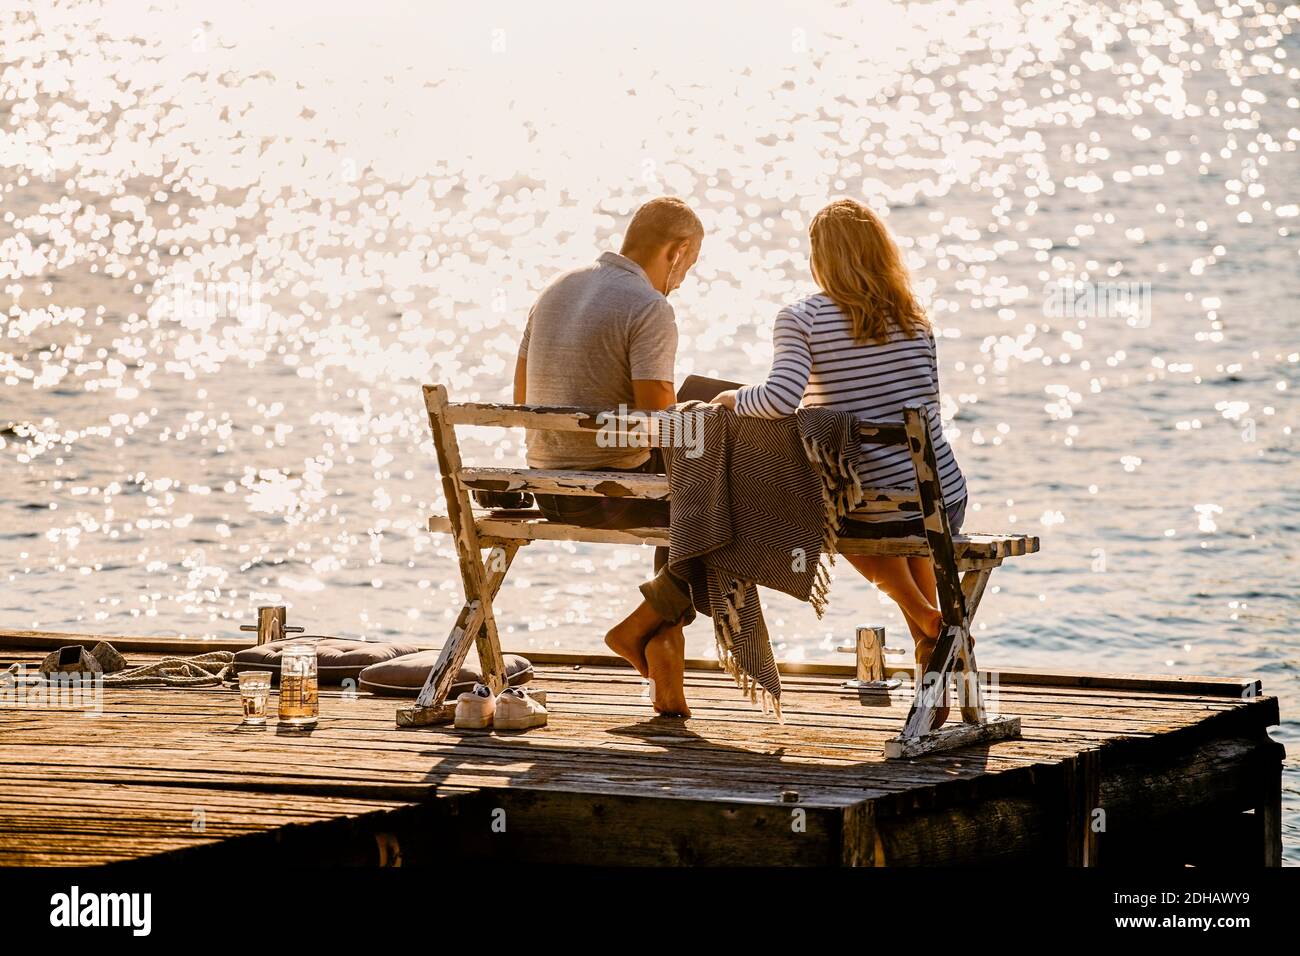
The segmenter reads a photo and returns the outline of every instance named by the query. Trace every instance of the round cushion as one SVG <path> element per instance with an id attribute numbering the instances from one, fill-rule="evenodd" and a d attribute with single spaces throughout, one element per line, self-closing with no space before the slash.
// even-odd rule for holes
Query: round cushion
<path id="1" fill-rule="evenodd" d="M 360 689 L 387 696 L 416 696 L 422 688 L 440 654 L 440 650 L 425 650 L 373 664 L 362 671 L 359 678 Z M 516 686 L 528 682 L 533 676 L 532 664 L 525 658 L 511 653 L 503 656 L 508 686 Z M 467 663 L 461 668 L 448 693 L 448 699 L 453 700 L 461 693 L 470 691 L 482 678 L 481 669 Z"/>
<path id="2" fill-rule="evenodd" d="M 320 636 L 304 636 L 283 639 L 240 650 L 234 656 L 235 673 L 252 670 L 270 670 L 274 681 L 278 681 L 281 657 L 286 647 L 296 644 L 314 644 L 317 652 L 318 665 L 318 683 L 322 685 L 340 685 L 346 680 L 356 681 L 363 670 L 369 666 L 414 653 L 418 648 L 408 644 L 362 641 Z"/>

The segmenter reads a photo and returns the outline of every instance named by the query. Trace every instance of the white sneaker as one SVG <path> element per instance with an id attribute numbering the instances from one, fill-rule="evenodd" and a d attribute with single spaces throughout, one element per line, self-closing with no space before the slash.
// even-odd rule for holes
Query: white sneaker
<path id="1" fill-rule="evenodd" d="M 527 729 L 547 725 L 548 713 L 545 706 L 521 687 L 507 688 L 497 699 L 495 715 L 493 723 L 495 728 L 501 730 L 510 730 Z"/>
<path id="2" fill-rule="evenodd" d="M 544 688 L 525 687 L 521 686 L 520 689 L 530 697 L 544 707 L 547 705 L 547 692 Z"/>
<path id="3" fill-rule="evenodd" d="M 472 691 L 460 694 L 457 699 L 454 718 L 454 727 L 460 729 L 480 729 L 492 726 L 496 710 L 497 700 L 487 685 L 476 683 Z"/>

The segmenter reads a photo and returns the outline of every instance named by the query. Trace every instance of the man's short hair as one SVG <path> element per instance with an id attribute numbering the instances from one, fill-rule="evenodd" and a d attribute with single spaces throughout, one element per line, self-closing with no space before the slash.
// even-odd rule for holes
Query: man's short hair
<path id="1" fill-rule="evenodd" d="M 647 201 L 634 214 L 627 228 L 621 250 L 623 254 L 648 252 L 670 243 L 690 238 L 702 238 L 704 231 L 701 221 L 692 209 L 682 200 L 676 197 L 664 196 Z"/>

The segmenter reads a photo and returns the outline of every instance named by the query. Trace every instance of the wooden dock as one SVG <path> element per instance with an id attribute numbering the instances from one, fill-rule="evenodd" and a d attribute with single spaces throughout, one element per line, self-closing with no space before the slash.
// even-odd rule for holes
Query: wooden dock
<path id="1" fill-rule="evenodd" d="M 991 709 L 1022 717 L 1023 738 L 898 761 L 883 759 L 884 741 L 897 732 L 910 704 L 909 690 L 861 694 L 841 688 L 850 668 L 815 664 L 785 667 L 784 725 L 750 707 L 715 663 L 691 661 L 686 687 L 696 716 L 687 721 L 654 717 L 643 682 L 616 658 L 531 654 L 551 712 L 549 727 L 520 733 L 395 727 L 396 700 L 323 689 L 320 726 L 308 734 L 241 728 L 238 695 L 231 689 L 105 688 L 101 716 L 29 704 L 0 706 L 0 866 L 135 862 L 207 863 L 283 859 L 324 864 L 440 865 L 458 858 L 596 864 L 899 865 L 1016 864 L 1063 866 L 1156 863 L 1280 865 L 1281 747 L 1266 732 L 1279 721 L 1278 703 L 1250 680 L 1008 672 L 992 672 Z M 196 648 L 178 641 L 0 631 L 0 665 L 35 665 L 53 647 L 108 639 L 135 665 L 164 651 L 194 653 Z"/>

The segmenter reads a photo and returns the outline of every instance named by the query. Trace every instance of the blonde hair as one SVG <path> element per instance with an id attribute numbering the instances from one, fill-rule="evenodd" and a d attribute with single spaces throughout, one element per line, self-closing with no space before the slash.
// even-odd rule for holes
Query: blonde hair
<path id="1" fill-rule="evenodd" d="M 850 321 L 854 339 L 861 344 L 882 341 L 893 326 L 899 328 L 910 338 L 930 328 L 928 319 L 911 291 L 909 276 L 897 247 L 884 225 L 867 207 L 851 199 L 838 199 L 819 211 L 810 224 L 811 264 L 815 280 Z"/>

